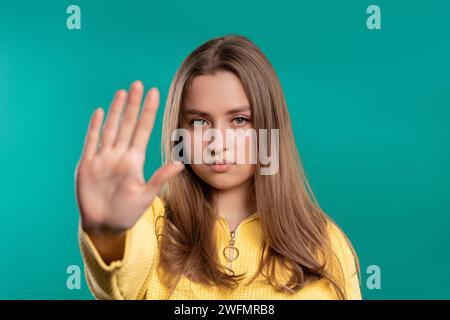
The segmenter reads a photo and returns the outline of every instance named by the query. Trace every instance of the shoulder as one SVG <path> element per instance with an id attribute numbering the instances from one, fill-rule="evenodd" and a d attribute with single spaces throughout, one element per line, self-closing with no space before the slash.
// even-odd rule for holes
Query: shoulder
<path id="1" fill-rule="evenodd" d="M 157 218 L 164 215 L 165 211 L 165 206 L 164 201 L 161 197 L 157 196 L 155 196 L 155 197 L 145 211 L 144 214 L 145 219 L 154 224 L 157 222 Z"/>
<path id="2" fill-rule="evenodd" d="M 335 257 L 338 261 L 340 265 L 341 269 L 344 274 L 345 278 L 347 278 L 355 275 L 357 272 L 358 261 L 356 253 L 350 240 L 341 228 L 334 222 L 330 220 L 327 225 L 327 230 L 330 244 L 330 248 Z"/>
<path id="3" fill-rule="evenodd" d="M 355 300 L 359 300 L 362 298 L 361 294 L 359 274 L 359 264 L 357 255 L 350 240 L 341 228 L 337 224 L 330 220 L 328 226 L 328 230 L 331 252 L 332 250 L 332 259 L 330 259 L 330 268 L 329 270 L 344 289 L 347 299 Z"/>

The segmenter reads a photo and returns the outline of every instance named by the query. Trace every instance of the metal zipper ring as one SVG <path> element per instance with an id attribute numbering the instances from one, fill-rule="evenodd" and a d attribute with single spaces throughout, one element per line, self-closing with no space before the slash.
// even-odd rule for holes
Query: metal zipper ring
<path id="1" fill-rule="evenodd" d="M 223 250 L 223 255 L 226 257 L 229 262 L 231 262 L 238 258 L 239 254 L 239 250 L 236 247 L 232 246 L 226 246 Z M 227 249 L 231 249 L 235 250 L 236 254 L 231 260 L 231 258 L 227 256 L 226 251 Z"/>

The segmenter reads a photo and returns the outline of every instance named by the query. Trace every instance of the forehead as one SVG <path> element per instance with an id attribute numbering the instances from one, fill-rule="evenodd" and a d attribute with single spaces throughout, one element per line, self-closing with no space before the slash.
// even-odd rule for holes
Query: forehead
<path id="1" fill-rule="evenodd" d="M 228 111 L 245 105 L 250 106 L 244 89 L 240 80 L 235 74 L 227 71 L 220 71 L 213 74 L 195 76 L 186 92 L 183 107 L 184 111 L 195 109 L 203 112 L 214 113 L 225 113 Z"/>

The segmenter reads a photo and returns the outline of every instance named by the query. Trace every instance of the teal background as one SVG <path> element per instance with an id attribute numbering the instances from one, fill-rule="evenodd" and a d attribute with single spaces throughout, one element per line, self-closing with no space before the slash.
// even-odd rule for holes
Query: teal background
<path id="1" fill-rule="evenodd" d="M 160 163 L 159 148 L 162 111 L 171 79 L 179 65 L 192 50 L 209 38 L 233 32 L 248 36 L 263 50 L 276 69 L 282 83 L 293 122 L 296 139 L 309 180 L 322 208 L 338 221 L 354 244 L 361 262 L 363 295 L 365 299 L 450 299 L 450 293 L 450 138 L 450 86 L 449 1 L 260 1 L 77 1 L 0 1 L 0 166 L 1 172 L 0 299 L 93 299 L 83 279 L 81 290 L 67 290 L 67 265 L 82 265 L 77 242 L 78 213 L 74 196 L 74 169 L 80 153 L 90 113 L 99 105 L 107 108 L 115 90 L 128 87 L 133 80 L 141 79 L 146 87 L 157 86 L 161 92 L 162 104 L 150 145 L 145 171 L 147 178 Z M 374 3 L 381 7 L 382 30 L 368 30 L 366 26 L 366 7 Z M 364 285 L 367 279 L 366 268 L 373 264 L 381 266 L 382 290 L 370 290 Z M 82 30 L 66 29 L 66 7 L 72 3 L 80 6 Z"/>

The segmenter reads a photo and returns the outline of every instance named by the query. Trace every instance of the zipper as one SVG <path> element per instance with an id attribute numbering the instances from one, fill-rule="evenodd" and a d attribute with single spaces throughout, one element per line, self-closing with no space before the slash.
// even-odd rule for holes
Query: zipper
<path id="1" fill-rule="evenodd" d="M 233 262 L 239 255 L 239 251 L 235 246 L 236 230 L 230 231 L 230 238 L 229 243 L 227 247 L 225 247 L 223 252 L 226 258 L 228 263 L 228 267 L 231 271 Z"/>
<path id="2" fill-rule="evenodd" d="M 228 231 L 230 236 L 229 238 L 229 242 L 227 246 L 223 249 L 223 253 L 226 259 L 227 263 L 227 268 L 231 270 L 233 265 L 233 261 L 237 259 L 239 255 L 239 250 L 235 245 L 235 243 L 237 232 L 241 226 L 247 222 L 252 220 L 256 218 L 258 216 L 254 214 L 252 214 L 252 215 L 248 217 L 241 221 L 235 230 L 229 230 L 229 226 L 228 223 L 223 217 L 219 216 L 225 226 L 227 233 Z"/>

